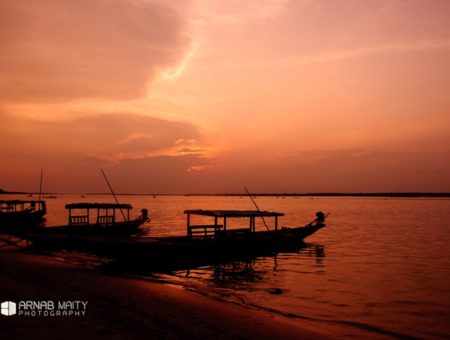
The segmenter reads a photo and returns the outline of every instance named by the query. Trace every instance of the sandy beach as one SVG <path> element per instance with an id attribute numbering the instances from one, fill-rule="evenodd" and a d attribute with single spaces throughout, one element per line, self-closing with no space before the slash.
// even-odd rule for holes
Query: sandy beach
<path id="1" fill-rule="evenodd" d="M 234 338 L 252 339 L 256 338 L 275 339 L 309 339 L 328 338 L 322 327 L 297 320 L 293 321 L 280 316 L 212 299 L 176 286 L 135 279 L 121 278 L 90 270 L 78 268 L 73 265 L 51 257 L 33 254 L 21 251 L 2 251 L 0 255 L 0 301 L 43 300 L 88 300 L 87 315 L 80 317 L 50 317 L 0 316 L 0 333 L 3 338 L 11 339 L 29 337 L 51 339 L 93 337 L 122 339 L 131 338 L 217 338 L 225 339 Z"/>

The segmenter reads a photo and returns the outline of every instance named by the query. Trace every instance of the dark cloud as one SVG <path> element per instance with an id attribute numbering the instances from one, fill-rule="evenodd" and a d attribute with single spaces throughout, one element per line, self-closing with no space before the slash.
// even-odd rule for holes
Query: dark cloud
<path id="1" fill-rule="evenodd" d="M 185 141 L 190 145 L 196 140 L 200 143 L 202 137 L 196 126 L 188 123 L 170 121 L 132 114 L 106 114 L 82 117 L 65 120 L 47 122 L 25 119 L 3 113 L 0 117 L 0 158 L 4 161 L 0 170 L 0 187 L 12 190 L 34 190 L 40 167 L 45 168 L 46 176 L 45 190 L 57 192 L 104 192 L 105 188 L 99 172 L 99 168 L 104 168 L 116 178 L 116 188 L 121 192 L 165 192 L 166 189 L 172 192 L 182 192 L 191 179 L 196 177 L 188 172 L 190 168 L 209 164 L 209 160 L 200 154 L 172 156 L 149 156 L 149 154 L 166 154 L 177 150 Z"/>
<path id="2" fill-rule="evenodd" d="M 51 191 L 74 192 L 104 192 L 106 189 L 98 168 L 104 168 L 113 182 L 116 190 L 123 193 L 196 193 L 242 192 L 244 186 L 248 186 L 254 192 L 386 192 L 423 191 L 446 192 L 450 191 L 450 150 L 402 152 L 376 152 L 359 149 L 317 152 L 303 152 L 283 156 L 268 153 L 262 158 L 255 158 L 248 153 L 244 155 L 236 153 L 220 159 L 214 159 L 198 154 L 192 154 L 172 156 L 166 155 L 122 159 L 118 161 L 111 161 L 73 151 L 56 157 L 52 153 L 40 154 L 23 152 L 16 157 L 9 155 L 9 164 L 4 164 L 0 169 L 0 188 L 19 190 L 29 190 L 37 187 L 40 166 L 46 169 L 46 188 Z M 8 148 L 2 148 L 2 154 Z"/>
<path id="3" fill-rule="evenodd" d="M 39 178 L 39 169 L 43 166 L 45 175 L 44 190 L 52 192 L 79 193 L 96 193 L 108 191 L 99 169 L 104 168 L 117 193 L 164 193 L 207 192 L 212 189 L 206 186 L 207 182 L 203 178 L 202 172 L 190 172 L 189 168 L 211 164 L 212 160 L 200 155 L 164 156 L 147 157 L 134 159 L 126 159 L 115 162 L 88 156 L 79 153 L 71 152 L 63 156 L 53 157 L 49 155 L 28 159 L 20 158 L 14 160 L 13 168 L 6 166 L 0 168 L 0 188 L 11 190 L 20 190 L 25 191 L 38 190 Z"/>
<path id="4" fill-rule="evenodd" d="M 64 100 L 82 97 L 123 98 L 137 97 L 145 93 L 146 85 L 159 70 L 172 66 L 177 63 L 186 51 L 190 44 L 187 24 L 175 8 L 185 1 L 171 1 L 173 7 L 169 7 L 166 2 L 157 2 L 130 0 L 45 0 L 36 1 L 16 0 L 0 2 L 0 42 L 1 46 L 0 63 L 0 99 L 6 101 L 45 100 Z"/>
<path id="5" fill-rule="evenodd" d="M 120 185 L 122 192 L 159 193 L 209 192 L 211 189 L 206 186 L 205 177 L 203 173 L 192 173 L 189 169 L 198 166 L 203 166 L 211 164 L 212 160 L 201 155 L 183 155 L 179 156 L 160 156 L 135 159 L 127 159 L 111 166 L 108 170 L 111 175 Z"/>
<path id="6" fill-rule="evenodd" d="M 0 127 L 1 139 L 8 142 L 8 148 L 6 145 L 0 146 L 2 152 L 30 154 L 64 154 L 72 152 L 86 154 L 92 154 L 102 157 L 120 156 L 120 158 L 142 156 L 157 151 L 161 151 L 175 146 L 179 147 L 180 140 L 199 140 L 201 135 L 197 127 L 190 123 L 178 122 L 134 114 L 124 113 L 122 114 L 107 114 L 84 116 L 71 119 L 54 121 L 31 120 L 3 114 L 0 118 Z"/>

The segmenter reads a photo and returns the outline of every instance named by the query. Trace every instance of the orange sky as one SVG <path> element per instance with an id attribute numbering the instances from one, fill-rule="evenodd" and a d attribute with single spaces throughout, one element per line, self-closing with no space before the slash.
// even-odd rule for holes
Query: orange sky
<path id="1" fill-rule="evenodd" d="M 0 188 L 11 190 L 38 190 L 40 167 L 45 169 L 45 189 L 54 192 L 90 193 L 107 190 L 98 168 L 103 167 L 118 192 L 154 193 L 239 192 L 244 185 L 256 192 L 331 192 L 450 191 L 450 2 L 445 0 L 424 1 L 282 0 L 210 0 L 206 1 L 94 0 L 0 1 Z"/>

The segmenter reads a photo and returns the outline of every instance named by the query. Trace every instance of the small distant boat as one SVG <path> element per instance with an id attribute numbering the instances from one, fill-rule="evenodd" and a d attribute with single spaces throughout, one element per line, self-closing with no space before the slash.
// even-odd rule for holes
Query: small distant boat
<path id="1" fill-rule="evenodd" d="M 133 207 L 129 204 L 99 203 L 72 203 L 65 206 L 69 213 L 69 220 L 68 225 L 40 228 L 34 230 L 34 234 L 47 235 L 65 235 L 72 236 L 76 235 L 87 236 L 97 235 L 104 236 L 125 236 L 138 234 L 140 226 L 150 221 L 147 209 L 142 209 L 140 216 L 134 219 L 130 219 L 130 211 Z"/>
<path id="2" fill-rule="evenodd" d="M 45 200 L 0 200 L 0 230 L 7 231 L 27 231 L 31 227 L 38 226 L 45 222 L 45 216 L 47 212 Z"/>

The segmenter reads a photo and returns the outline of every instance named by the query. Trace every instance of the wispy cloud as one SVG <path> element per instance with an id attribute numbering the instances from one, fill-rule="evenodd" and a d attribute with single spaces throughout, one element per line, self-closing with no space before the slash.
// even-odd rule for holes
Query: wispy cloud
<path id="1" fill-rule="evenodd" d="M 427 40 L 404 43 L 383 44 L 361 47 L 342 49 L 338 49 L 322 52 L 304 55 L 300 53 L 291 56 L 283 57 L 274 57 L 259 59 L 246 60 L 239 63 L 237 67 L 248 69 L 266 69 L 274 66 L 278 69 L 287 68 L 294 68 L 309 65 L 328 63 L 338 61 L 343 61 L 379 55 L 383 55 L 395 53 L 403 53 L 419 51 L 450 50 L 450 40 L 434 39 L 436 40 Z"/>
<path id="2" fill-rule="evenodd" d="M 296 66 L 329 62 L 343 60 L 355 59 L 379 54 L 392 53 L 398 53 L 412 51 L 420 51 L 444 49 L 450 49 L 450 40 L 428 40 L 424 41 L 420 41 L 408 43 L 386 44 L 365 47 L 342 50 L 338 50 L 306 56 L 300 56 L 297 58 L 290 59 L 286 66 Z"/>

